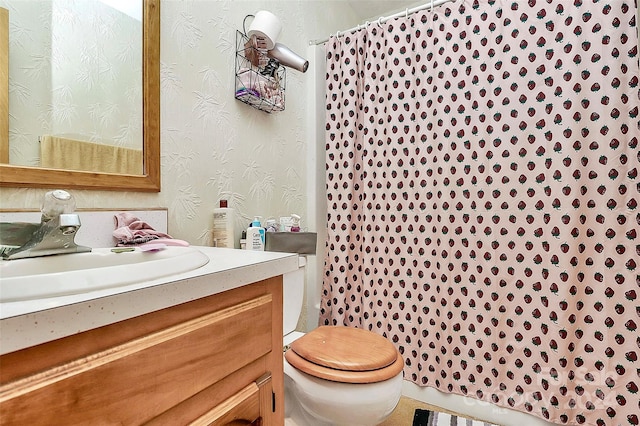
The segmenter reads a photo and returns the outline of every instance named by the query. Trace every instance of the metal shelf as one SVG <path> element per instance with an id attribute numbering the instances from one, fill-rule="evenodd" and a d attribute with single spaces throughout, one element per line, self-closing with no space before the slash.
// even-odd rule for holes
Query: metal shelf
<path id="1" fill-rule="evenodd" d="M 235 70 L 236 74 L 235 91 L 235 99 L 267 113 L 279 112 L 285 110 L 285 99 L 286 69 L 276 61 L 268 57 L 266 51 L 258 49 L 252 44 L 247 36 L 239 31 L 236 31 L 236 59 Z"/>

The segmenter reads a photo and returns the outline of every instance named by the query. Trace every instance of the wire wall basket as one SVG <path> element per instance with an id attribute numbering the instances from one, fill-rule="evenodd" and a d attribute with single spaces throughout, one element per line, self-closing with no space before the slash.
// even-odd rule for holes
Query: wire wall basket
<path id="1" fill-rule="evenodd" d="M 285 107 L 286 70 L 275 59 L 269 58 L 266 51 L 256 48 L 254 42 L 247 36 L 240 31 L 236 31 L 235 98 L 253 107 L 268 113 L 283 111 Z"/>

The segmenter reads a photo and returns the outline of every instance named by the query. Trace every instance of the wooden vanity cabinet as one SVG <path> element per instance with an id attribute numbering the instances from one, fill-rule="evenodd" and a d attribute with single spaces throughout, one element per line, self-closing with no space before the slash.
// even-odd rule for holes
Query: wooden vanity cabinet
<path id="1" fill-rule="evenodd" d="M 86 424 L 97 425 L 230 425 L 281 426 L 284 421 L 282 343 L 282 276 L 252 284 L 4 355 L 0 359 L 0 425 Z"/>

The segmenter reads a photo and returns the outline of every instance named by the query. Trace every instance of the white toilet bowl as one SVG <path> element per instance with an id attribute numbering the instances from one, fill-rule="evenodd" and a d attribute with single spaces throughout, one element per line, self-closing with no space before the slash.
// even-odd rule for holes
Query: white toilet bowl
<path id="1" fill-rule="evenodd" d="M 304 288 L 304 273 L 305 259 L 300 257 L 300 269 L 283 277 L 283 343 L 286 348 L 291 347 L 283 357 L 285 381 L 285 426 L 374 426 L 385 420 L 395 408 L 401 396 L 404 361 L 392 343 L 374 332 L 346 327 L 320 327 L 307 333 L 294 331 L 302 308 Z"/>
<path id="2" fill-rule="evenodd" d="M 369 383 L 343 383 L 318 377 L 304 372 L 292 365 L 285 357 L 284 362 L 285 384 L 285 415 L 289 421 L 286 426 L 371 426 L 379 424 L 387 418 L 396 407 L 401 395 L 403 376 L 401 368 L 397 364 L 393 367 L 394 375 L 388 379 Z M 346 375 L 368 374 L 370 372 L 355 372 L 348 371 Z M 300 337 L 303 333 L 295 333 Z M 401 357 L 398 362 L 402 364 Z"/>
<path id="3" fill-rule="evenodd" d="M 381 382 L 370 384 L 356 384 L 338 383 L 314 377 L 299 371 L 284 360 L 285 388 L 289 394 L 285 396 L 288 414 L 288 418 L 292 419 L 295 426 L 335 426 L 339 425 L 360 426 L 370 426 L 379 424 L 390 415 L 397 405 L 401 395 L 403 377 L 401 373 L 391 379 Z"/>

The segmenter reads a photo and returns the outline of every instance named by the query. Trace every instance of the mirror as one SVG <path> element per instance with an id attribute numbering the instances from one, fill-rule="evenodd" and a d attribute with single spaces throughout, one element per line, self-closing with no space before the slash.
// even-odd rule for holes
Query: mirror
<path id="1" fill-rule="evenodd" d="M 160 192 L 160 57 L 160 0 L 143 0 L 142 67 L 142 138 L 144 170 L 143 174 L 127 174 L 88 172 L 5 164 L 0 164 L 0 186 L 13 187 L 34 187 L 51 188 L 56 187 L 82 189 Z M 9 114 L 0 101 L 0 115 L 5 116 Z"/>

